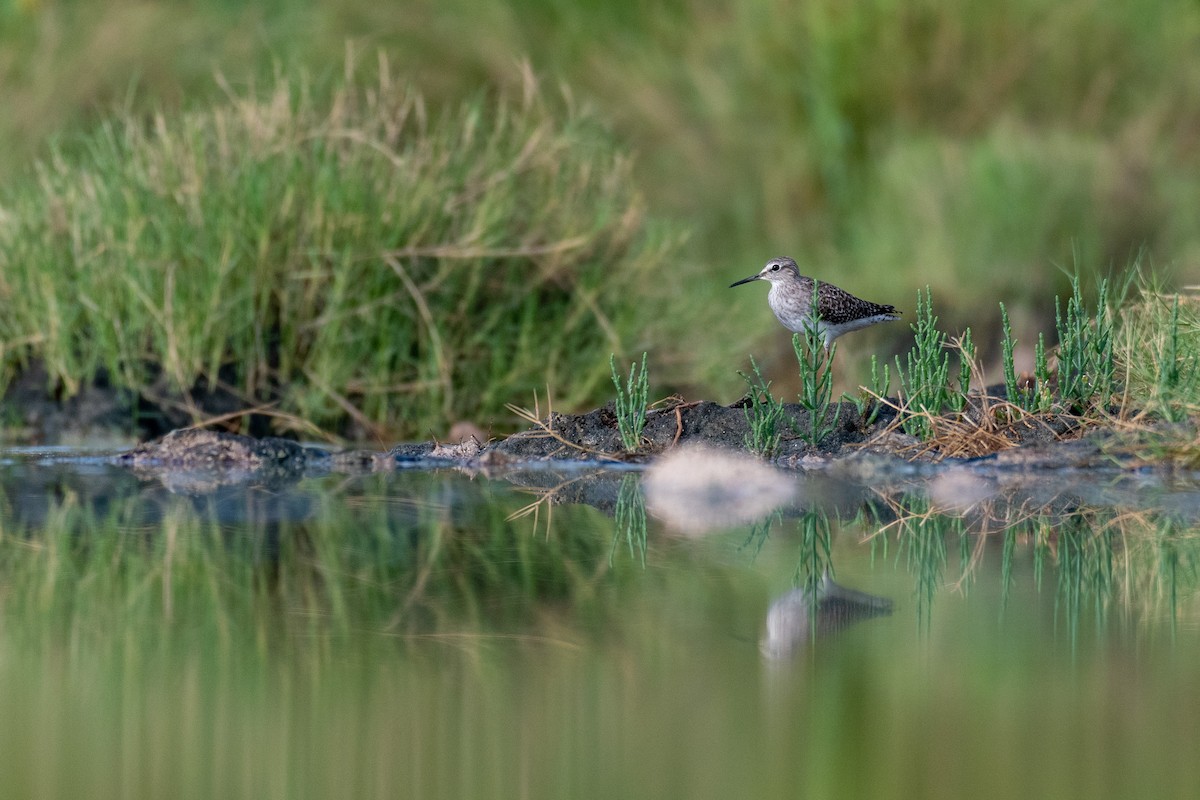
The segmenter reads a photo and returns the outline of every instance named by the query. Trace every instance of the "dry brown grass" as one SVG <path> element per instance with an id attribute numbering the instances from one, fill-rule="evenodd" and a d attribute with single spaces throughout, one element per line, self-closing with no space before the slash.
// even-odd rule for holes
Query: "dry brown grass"
<path id="1" fill-rule="evenodd" d="M 938 414 L 910 409 L 904 401 L 893 402 L 889 399 L 871 395 L 879 402 L 897 412 L 896 418 L 863 446 L 868 446 L 886 436 L 899 432 L 905 419 L 915 416 L 923 417 L 933 434 L 929 438 L 898 449 L 914 460 L 931 455 L 937 460 L 945 458 L 969 458 L 982 456 L 1013 447 L 1019 443 L 1011 429 L 1011 423 L 1000 421 L 1000 411 L 1026 416 L 1020 409 L 1010 403 L 983 396 L 979 397 L 980 405 L 960 412 Z"/>
<path id="2" fill-rule="evenodd" d="M 534 392 L 534 408 L 530 409 L 512 404 L 506 404 L 507 408 L 521 420 L 531 426 L 532 430 L 513 435 L 529 438 L 548 438 L 571 450 L 594 456 L 605 461 L 616 462 L 621 460 L 611 454 L 589 448 L 567 439 L 554 430 L 554 414 L 549 391 L 547 390 L 547 414 L 542 416 L 538 394 Z"/>

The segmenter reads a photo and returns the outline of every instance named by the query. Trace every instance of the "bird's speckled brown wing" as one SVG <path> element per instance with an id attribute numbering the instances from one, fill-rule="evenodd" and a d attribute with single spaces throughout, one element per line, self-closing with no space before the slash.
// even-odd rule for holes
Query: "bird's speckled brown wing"
<path id="1" fill-rule="evenodd" d="M 840 325 L 854 320 L 881 316 L 899 319 L 901 314 L 893 306 L 874 303 L 857 297 L 831 284 L 821 282 L 818 289 L 818 299 L 820 315 L 823 320 L 834 325 Z"/>

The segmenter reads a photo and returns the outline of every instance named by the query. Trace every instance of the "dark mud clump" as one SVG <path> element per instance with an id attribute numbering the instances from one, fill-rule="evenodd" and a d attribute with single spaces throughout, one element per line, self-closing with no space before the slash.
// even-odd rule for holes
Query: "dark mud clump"
<path id="1" fill-rule="evenodd" d="M 116 457 L 115 462 L 129 466 L 154 467 L 169 467 L 181 469 L 226 469 L 230 468 L 255 469 L 270 466 L 277 469 L 292 469 L 302 471 L 318 460 L 327 460 L 329 455 L 315 448 L 308 448 L 291 441 L 272 437 L 258 439 L 231 433 L 194 429 L 182 429 L 137 447 Z"/>
<path id="2" fill-rule="evenodd" d="M 492 459 L 481 457 L 483 448 L 476 439 L 470 439 L 458 445 L 422 444 L 401 444 L 385 452 L 356 450 L 333 453 L 316 447 L 307 447 L 292 441 L 272 437 L 256 438 L 232 433 L 182 428 L 112 458 L 114 463 L 131 468 L 134 473 L 147 480 L 158 480 L 174 492 L 207 493 L 223 486 L 246 483 L 277 487 L 292 483 L 303 477 L 334 472 L 351 474 L 390 471 L 406 466 L 431 467 L 477 463 L 481 469 Z"/>
<path id="3" fill-rule="evenodd" d="M 224 432 L 182 428 L 114 457 L 113 462 L 130 468 L 142 479 L 160 481 L 173 492 L 193 494 L 210 493 L 223 486 L 249 483 L 278 488 L 293 483 L 305 475 L 324 470 L 330 456 L 326 452 L 274 437 L 257 438 Z"/>

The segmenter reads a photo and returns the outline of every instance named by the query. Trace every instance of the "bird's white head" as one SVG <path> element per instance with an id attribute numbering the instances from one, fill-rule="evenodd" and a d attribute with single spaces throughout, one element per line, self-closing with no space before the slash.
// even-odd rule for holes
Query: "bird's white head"
<path id="1" fill-rule="evenodd" d="M 730 288 L 756 280 L 767 280 L 773 284 L 799 277 L 799 270 L 795 261 L 788 257 L 778 257 L 769 260 L 759 273 L 733 283 Z"/>

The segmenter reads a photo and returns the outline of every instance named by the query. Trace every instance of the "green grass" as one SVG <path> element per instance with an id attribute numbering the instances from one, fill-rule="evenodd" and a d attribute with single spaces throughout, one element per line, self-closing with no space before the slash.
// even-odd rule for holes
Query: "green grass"
<path id="1" fill-rule="evenodd" d="M 1055 328 L 1057 336 L 1056 369 L 1051 373 L 1044 338 L 1040 335 L 1034 350 L 1033 382 L 1031 386 L 1018 386 L 1014 361 L 1015 341 L 1006 305 L 1000 302 L 1002 366 L 1006 397 L 1009 403 L 1027 412 L 1047 412 L 1055 407 L 1067 413 L 1087 415 L 1094 411 L 1107 412 L 1117 387 L 1114 341 L 1114 307 L 1127 296 L 1131 284 L 1140 271 L 1140 259 L 1125 269 L 1126 280 L 1118 301 L 1111 298 L 1108 278 L 1098 280 L 1095 300 L 1090 304 L 1084 298 L 1078 269 L 1071 275 L 1071 294 L 1064 305 L 1055 297 Z"/>
<path id="2" fill-rule="evenodd" d="M 1180 299 L 1177 294 L 1172 304 L 1170 320 L 1162 337 L 1161 348 L 1157 354 L 1157 378 L 1152 407 L 1168 422 L 1181 422 L 1188 417 L 1187 398 L 1194 398 L 1198 391 L 1197 383 L 1200 378 L 1200 363 L 1195 352 L 1181 352 Z"/>
<path id="3" fill-rule="evenodd" d="M 1057 296 L 1054 302 L 1057 339 L 1052 368 L 1044 337 L 1040 333 L 1034 349 L 1034 366 L 1031 385 L 1020 386 L 1015 367 L 1016 342 L 1006 304 L 1000 302 L 1000 359 L 1007 407 L 990 409 L 997 419 L 1008 421 L 1011 414 L 1066 414 L 1097 420 L 1116 412 L 1128 417 L 1148 409 L 1145 403 L 1133 405 L 1127 392 L 1119 409 L 1114 403 L 1119 386 L 1115 309 L 1123 306 L 1142 271 L 1140 257 L 1125 269 L 1118 298 L 1112 297 L 1108 278 L 1098 280 L 1094 302 L 1086 301 L 1078 269 L 1071 277 L 1071 293 L 1064 305 Z M 931 293 L 927 286 L 924 296 L 918 294 L 913 347 L 906 356 L 907 369 L 895 358 L 900 385 L 901 423 L 906 432 L 926 441 L 932 437 L 937 416 L 950 411 L 960 419 L 968 419 L 968 393 L 973 375 L 982 375 L 970 327 L 954 340 L 938 327 L 938 317 L 933 314 Z M 1142 357 L 1154 372 L 1160 411 L 1167 395 L 1176 396 L 1186 380 L 1180 366 L 1178 309 L 1174 310 L 1166 329 L 1158 338 L 1133 343 L 1125 358 Z M 957 353 L 959 367 L 956 382 L 951 380 L 950 349 Z M 872 382 L 879 380 L 873 364 Z"/>
<path id="4" fill-rule="evenodd" d="M 835 403 L 833 391 L 833 363 L 837 350 L 836 342 L 826 351 L 823 337 L 818 331 L 815 323 L 807 325 L 804 333 L 794 333 L 792 337 L 793 350 L 798 364 L 801 389 L 798 396 L 798 404 L 806 413 L 806 425 L 802 424 L 797 433 L 802 439 L 814 448 L 838 427 L 841 409 L 840 404 Z M 831 406 L 835 407 L 833 417 L 828 416 Z M 814 307 L 816 295 L 814 290 Z"/>
<path id="5" fill-rule="evenodd" d="M 1033 351 L 1033 369 L 1029 386 L 1020 386 L 1015 364 L 1016 343 L 1007 306 L 1000 302 L 1000 363 L 1007 406 L 984 402 L 974 410 L 967 406 L 971 377 L 983 374 L 970 327 L 955 339 L 939 328 L 930 290 L 918 294 L 916 318 L 912 325 L 914 344 L 903 361 L 896 357 L 899 392 L 897 425 L 921 440 L 948 438 L 936 446 L 939 450 L 963 437 L 994 432 L 1017 416 L 1066 415 L 1133 434 L 1113 441 L 1117 452 L 1136 452 L 1153 461 L 1156 451 L 1164 462 L 1199 464 L 1200 420 L 1200 304 L 1192 292 L 1171 291 L 1163 277 L 1146 269 L 1140 256 L 1125 268 L 1112 289 L 1109 278 L 1098 280 L 1093 301 L 1086 300 L 1078 271 L 1071 277 L 1071 292 L 1065 303 L 1055 298 L 1057 342 L 1048 349 L 1044 333 L 1039 335 Z M 870 388 L 860 387 L 864 397 L 886 398 L 889 375 L 878 370 L 878 360 L 872 356 Z M 1128 423 L 1176 423 L 1174 428 L 1140 429 Z M 956 380 L 951 379 L 951 350 L 959 360 Z M 866 413 L 866 400 L 852 397 L 861 415 Z"/>
<path id="6" fill-rule="evenodd" d="M 669 251 L 650 229 L 626 159 L 596 120 L 528 87 L 524 97 L 485 97 L 438 110 L 402 78 L 365 69 L 323 90 L 300 78 L 281 79 L 269 92 L 234 95 L 212 107 L 184 114 L 122 115 L 51 151 L 27 179 L 0 192 L 0 330 L 2 378 L 36 359 L 45 364 L 52 388 L 69 397 L 98 374 L 151 400 L 199 416 L 189 393 L 227 389 L 248 407 L 264 404 L 335 432 L 352 426 L 377 436 L 426 438 L 457 419 L 504 422 L 504 404 L 550 384 L 561 403 L 573 407 L 600 400 L 603 375 L 594 369 L 603 354 L 657 336 L 627 300 L 632 289 L 652 300 L 648 279 Z"/>
<path id="7" fill-rule="evenodd" d="M 56 2 L 6 4 L 0 19 L 0 92 L 7 100 L 0 121 L 0 175 L 8 185 L 55 138 L 69 150 L 74 134 L 107 120 L 115 106 L 143 119 L 157 108 L 203 110 L 226 101 L 218 72 L 237 94 L 305 68 L 326 78 L 339 72 L 347 40 L 368 61 L 380 47 L 399 75 L 412 79 L 436 108 L 454 108 L 486 86 L 519 91 L 523 57 L 549 82 L 565 81 L 579 105 L 592 107 L 637 157 L 633 176 L 654 211 L 684 222 L 695 232 L 674 269 L 656 277 L 678 295 L 667 314 L 695 339 L 655 370 L 664 384 L 739 389 L 729 365 L 745 349 L 743 337 L 770 335 L 770 315 L 722 314 L 728 277 L 777 253 L 792 253 L 810 274 L 876 290 L 878 301 L 904 297 L 926 284 L 948 300 L 942 314 L 953 328 L 978 317 L 999 299 L 1044 321 L 1054 312 L 1049 298 L 1069 285 L 1050 265 L 1078 262 L 1103 271 L 1144 245 L 1156 263 L 1185 265 L 1194 280 L 1200 225 L 1190 210 L 1200 205 L 1200 143 L 1186 132 L 1196 129 L 1193 89 L 1200 71 L 1192 55 L 1200 32 L 1200 9 L 1185 0 L 1146 0 L 1125 5 L 1071 0 L 1048 8 L 1038 3 L 861 3 L 852 8 L 831 0 L 786 9 L 758 0 L 721 9 L 693 0 L 654 5 L 538 2 L 498 5 L 469 0 L 385 6 L 365 1 L 278 0 L 248 8 L 216 0 L 184 4 L 118 3 Z M 1037 331 L 1021 328 L 1017 336 L 1033 343 Z M 602 361 L 587 374 L 603 382 Z"/>
<path id="8" fill-rule="evenodd" d="M 907 355 L 904 367 L 898 356 L 895 363 L 901 403 L 905 411 L 902 415 L 904 432 L 922 439 L 928 439 L 932 433 L 929 415 L 938 415 L 949 409 L 961 410 L 965 402 L 966 386 L 963 382 L 970 376 L 970 357 L 961 359 L 966 362 L 960 369 L 959 385 L 955 386 L 950 379 L 950 356 L 947 346 L 947 334 L 937 329 L 938 318 L 933 312 L 931 291 L 927 286 L 923 295 L 918 291 L 916 318 L 911 325 L 914 335 L 914 345 Z M 970 356 L 974 353 L 969 330 L 963 337 L 963 346 L 970 346 Z"/>
<path id="9" fill-rule="evenodd" d="M 1142 272 L 1137 277 L 1137 284 L 1128 301 L 1117 310 L 1113 336 L 1116 359 L 1116 379 L 1123 384 L 1122 404 L 1128 414 L 1139 413 L 1171 422 L 1200 419 L 1200 302 L 1192 291 L 1175 292 L 1165 285 L 1162 277 Z M 1178 431 L 1172 438 L 1189 451 L 1195 448 L 1194 443 L 1181 441 L 1188 434 Z"/>
<path id="10" fill-rule="evenodd" d="M 1089 314 L 1085 307 L 1078 273 L 1072 276 L 1072 291 L 1064 314 L 1056 297 L 1055 306 L 1056 328 L 1059 340 L 1058 353 L 1058 393 L 1061 401 L 1068 411 L 1083 412 L 1093 406 L 1107 407 L 1114 390 L 1114 374 L 1113 329 L 1107 279 L 1099 280 L 1094 314 Z"/>
<path id="11" fill-rule="evenodd" d="M 951 398 L 951 407 L 957 412 L 962 412 L 966 408 L 972 374 L 972 366 L 976 360 L 976 349 L 973 339 L 971 329 L 967 328 L 959 338 L 952 345 L 959 355 L 959 370 L 957 384 Z"/>
<path id="12" fill-rule="evenodd" d="M 1002 367 L 1004 378 L 1006 397 L 1008 402 L 1026 411 L 1032 410 L 1032 397 L 1036 394 L 1030 388 L 1019 385 L 1015 368 L 1015 351 L 1016 341 L 1012 333 L 1011 323 L 1006 306 L 1002 301 L 1000 307 L 1002 325 Z"/>
<path id="13" fill-rule="evenodd" d="M 891 376 L 890 365 L 884 361 L 881 369 L 877 356 L 872 355 L 870 361 L 870 385 L 860 388 L 861 404 L 858 409 L 860 414 L 864 417 L 864 423 L 870 425 L 874 423 L 882 406 L 882 400 L 889 397 L 891 385 Z M 870 410 L 866 411 L 869 403 Z"/>
<path id="14" fill-rule="evenodd" d="M 744 443 L 747 449 L 765 459 L 770 459 L 776 454 L 783 432 L 784 404 L 771 393 L 771 382 L 764 378 L 755 359 L 751 355 L 750 360 L 753 376 L 739 372 L 746 384 L 747 392 L 747 403 L 744 409 L 745 417 L 750 430 L 745 437 Z"/>
<path id="15" fill-rule="evenodd" d="M 640 366 L 635 362 L 631 363 L 626 381 L 622 384 L 616 368 L 615 355 L 610 353 L 610 365 L 611 377 L 615 390 L 614 408 L 620 436 L 626 451 L 630 453 L 637 451 L 641 443 L 641 434 L 644 428 L 649 400 L 649 376 L 647 366 L 647 353 L 643 352 Z"/>

